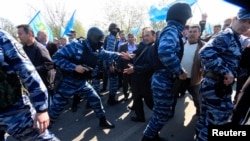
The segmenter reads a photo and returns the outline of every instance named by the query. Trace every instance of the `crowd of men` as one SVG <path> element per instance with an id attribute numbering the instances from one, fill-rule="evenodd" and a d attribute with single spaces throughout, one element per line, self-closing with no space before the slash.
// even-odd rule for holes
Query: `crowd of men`
<path id="1" fill-rule="evenodd" d="M 103 128 L 115 128 L 114 124 L 107 119 L 101 98 L 103 90 L 108 92 L 107 104 L 114 106 L 122 101 L 117 100 L 117 92 L 121 87 L 124 96 L 123 101 L 127 101 L 131 93 L 134 106 L 128 107 L 136 113 L 130 118 L 132 122 L 146 122 L 144 113 L 143 102 L 152 110 L 152 115 L 143 133 L 142 141 L 158 141 L 163 140 L 158 134 L 170 118 L 174 117 L 177 98 L 187 92 L 192 96 L 198 117 L 195 129 L 196 133 L 196 141 L 207 141 L 208 125 L 223 125 L 227 124 L 244 125 L 246 117 L 249 116 L 249 98 L 248 94 L 249 71 L 250 65 L 247 60 L 250 44 L 250 36 L 246 33 L 250 31 L 250 11 L 242 8 L 230 22 L 226 19 L 222 30 L 220 25 L 214 25 L 214 34 L 207 36 L 202 36 L 206 21 L 206 15 L 202 16 L 202 21 L 198 24 L 186 25 L 187 20 L 192 17 L 192 11 L 189 5 L 183 2 L 178 2 L 170 7 L 166 16 L 167 25 L 159 32 L 149 27 L 144 27 L 141 34 L 142 40 L 138 42 L 134 33 L 126 33 L 115 23 L 111 23 L 108 28 L 109 34 L 105 36 L 104 32 L 99 27 L 92 27 L 88 30 L 86 38 L 76 38 L 77 31 L 72 30 L 68 34 L 68 41 L 63 37 L 53 42 L 47 41 L 47 34 L 40 30 L 36 36 L 28 23 L 17 26 L 19 42 L 5 31 L 0 29 L 1 92 L 0 123 L 1 140 L 5 140 L 4 136 L 5 132 L 19 140 L 46 140 L 55 141 L 60 140 L 46 128 L 53 128 L 53 125 L 71 99 L 73 98 L 72 111 L 76 112 L 78 103 L 82 99 L 87 100 L 87 106 L 93 110 L 99 121 L 99 126 Z M 236 79 L 241 81 L 237 85 L 237 94 L 233 104 L 232 97 L 232 86 Z M 13 86 L 13 90 L 7 90 Z"/>

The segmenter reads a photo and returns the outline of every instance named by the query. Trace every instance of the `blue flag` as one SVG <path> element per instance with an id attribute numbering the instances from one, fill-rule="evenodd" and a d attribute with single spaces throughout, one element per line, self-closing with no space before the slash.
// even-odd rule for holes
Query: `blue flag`
<path id="1" fill-rule="evenodd" d="M 159 21 L 165 20 L 166 18 L 166 14 L 169 8 L 170 7 L 158 7 L 153 5 L 153 6 L 150 7 L 149 14 L 150 21 L 154 22 Z"/>
<path id="2" fill-rule="evenodd" d="M 68 34 L 70 30 L 73 29 L 74 24 L 75 20 L 74 16 L 76 11 L 77 10 L 75 10 L 72 15 L 69 21 L 66 26 L 65 30 L 63 34 L 63 36 L 67 34 L 67 32 Z"/>
<path id="3" fill-rule="evenodd" d="M 44 31 L 46 32 L 48 36 L 48 40 L 51 41 L 53 41 L 53 35 L 52 31 L 45 21 L 42 17 L 40 11 L 38 11 L 36 15 L 33 17 L 29 23 L 29 24 L 33 30 L 34 32 L 34 36 L 37 36 L 38 31 Z"/>
<path id="4" fill-rule="evenodd" d="M 63 37 L 64 36 L 65 28 L 61 26 L 60 29 L 60 37 Z"/>
<path id="5" fill-rule="evenodd" d="M 131 32 L 136 36 L 137 36 L 141 26 L 141 23 L 138 27 L 134 28 L 131 29 Z"/>
<path id="6" fill-rule="evenodd" d="M 150 7 L 149 13 L 150 21 L 154 22 L 158 21 L 162 21 L 166 19 L 166 14 L 170 6 L 177 2 L 178 2 L 182 1 L 187 3 L 191 6 L 195 4 L 198 1 L 196 0 L 175 0 L 175 1 L 165 6 L 160 7 L 153 5 Z"/>
<path id="7" fill-rule="evenodd" d="M 206 23 L 205 28 L 203 32 L 203 35 L 207 35 L 208 34 L 212 35 L 213 33 L 213 31 L 211 25 L 208 23 Z"/>

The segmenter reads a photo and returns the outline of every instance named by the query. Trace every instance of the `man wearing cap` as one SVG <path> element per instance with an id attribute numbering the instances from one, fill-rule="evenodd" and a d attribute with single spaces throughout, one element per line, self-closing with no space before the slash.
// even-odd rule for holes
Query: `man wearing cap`
<path id="1" fill-rule="evenodd" d="M 70 30 L 69 33 L 67 33 L 68 38 L 69 42 L 76 41 L 76 31 L 74 30 Z"/>
<path id="2" fill-rule="evenodd" d="M 232 90 L 232 86 L 237 75 L 237 71 L 239 66 L 239 62 L 241 57 L 241 44 L 239 40 L 240 35 L 247 31 L 250 27 L 250 10 L 240 9 L 238 13 L 236 18 L 232 22 L 232 24 L 223 31 L 220 32 L 216 37 L 212 39 L 200 50 L 199 54 L 201 58 L 201 62 L 204 67 L 203 67 L 205 75 L 201 85 L 200 93 L 201 99 L 201 114 L 197 121 L 196 126 L 196 141 L 208 141 L 208 125 L 222 125 L 228 123 L 233 109 L 233 104 L 231 98 Z"/>
<path id="3" fill-rule="evenodd" d="M 183 52 L 182 32 L 185 26 L 187 20 L 192 16 L 191 7 L 186 3 L 181 2 L 177 2 L 172 5 L 169 9 L 167 13 L 166 22 L 167 20 L 167 26 L 163 28 L 158 38 L 157 47 L 154 54 L 154 64 L 156 64 L 154 67 L 155 71 L 152 77 L 151 88 L 152 88 L 154 104 L 153 113 L 151 118 L 144 132 L 144 137 L 143 135 L 142 141 L 159 141 L 160 139 L 158 132 L 162 129 L 165 123 L 167 122 L 172 111 L 171 106 L 173 102 L 174 96 L 173 98 L 172 88 L 174 84 L 175 76 L 182 80 L 186 79 L 187 74 L 181 65 L 181 60 Z"/>

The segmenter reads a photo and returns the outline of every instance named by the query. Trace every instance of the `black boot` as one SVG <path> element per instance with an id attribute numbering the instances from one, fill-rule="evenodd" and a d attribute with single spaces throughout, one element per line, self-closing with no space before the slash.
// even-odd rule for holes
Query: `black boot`
<path id="1" fill-rule="evenodd" d="M 100 91 L 100 93 L 103 93 L 107 91 L 107 89 L 106 88 L 102 88 Z"/>
<path id="2" fill-rule="evenodd" d="M 104 117 L 103 117 L 98 120 L 100 120 L 99 125 L 101 127 L 105 128 L 109 128 L 110 129 L 115 127 L 115 125 L 110 122 Z"/>
<path id="3" fill-rule="evenodd" d="M 108 102 L 106 102 L 110 105 L 114 105 L 119 103 L 119 101 L 114 98 L 116 97 L 109 97 Z"/>
<path id="4" fill-rule="evenodd" d="M 155 141 L 154 138 L 149 138 L 144 135 L 141 141 Z"/>
<path id="5" fill-rule="evenodd" d="M 124 93 L 124 96 L 123 101 L 126 101 L 124 102 L 128 101 L 129 93 Z"/>
<path id="6" fill-rule="evenodd" d="M 76 112 L 78 108 L 78 104 L 80 103 L 81 97 L 79 95 L 75 94 L 73 97 L 72 105 L 71 108 L 72 112 Z"/>
<path id="7" fill-rule="evenodd" d="M 90 103 L 87 101 L 86 104 L 85 108 L 86 106 L 86 109 L 90 109 L 91 107 Z"/>
<path id="8" fill-rule="evenodd" d="M 130 110 L 135 110 L 134 105 L 130 106 L 126 107 Z"/>
<path id="9" fill-rule="evenodd" d="M 0 130 L 0 141 L 5 141 L 5 131 L 4 130 Z"/>
<path id="10" fill-rule="evenodd" d="M 149 138 L 149 137 L 147 137 L 144 135 L 141 141 L 165 141 L 165 140 L 162 139 L 159 137 L 159 134 L 157 134 L 154 138 Z M 168 141 L 166 140 L 166 141 Z"/>

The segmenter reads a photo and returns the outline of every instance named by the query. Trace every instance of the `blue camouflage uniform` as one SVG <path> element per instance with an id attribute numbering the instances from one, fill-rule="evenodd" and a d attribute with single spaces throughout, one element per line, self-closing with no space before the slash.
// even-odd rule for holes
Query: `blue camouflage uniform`
<path id="1" fill-rule="evenodd" d="M 169 118 L 168 117 L 171 113 L 171 106 L 174 99 L 172 91 L 173 86 L 174 82 L 174 76 L 177 76 L 183 73 L 183 72 L 179 57 L 175 54 L 179 54 L 181 51 L 181 42 L 179 37 L 184 29 L 184 25 L 172 20 L 169 20 L 167 26 L 162 30 L 159 38 L 158 55 L 159 58 L 164 67 L 155 71 L 152 77 L 152 81 L 151 86 L 153 94 L 154 105 L 153 112 L 152 116 L 144 132 L 144 136 L 149 138 L 153 138 L 158 135 L 158 133 L 163 127 Z"/>
<path id="2" fill-rule="evenodd" d="M 79 96 L 87 100 L 98 118 L 101 118 L 105 116 L 105 112 L 100 98 L 96 92 L 90 84 L 88 83 L 87 78 L 83 78 L 79 79 L 76 78 L 71 75 L 64 75 L 62 80 L 58 88 L 56 93 L 53 95 L 53 100 L 52 104 L 50 108 L 49 114 L 52 120 L 55 120 L 60 114 L 63 110 L 65 106 L 68 102 L 68 99 L 72 97 L 75 94 L 79 94 Z M 74 62 L 86 62 L 91 60 L 91 59 L 87 57 L 83 57 L 86 55 L 84 51 L 89 50 L 88 54 L 92 56 L 96 56 L 96 62 L 99 62 L 101 60 L 106 60 L 111 58 L 115 60 L 118 60 L 122 58 L 119 55 L 119 53 L 111 52 L 107 51 L 102 48 L 98 50 L 93 50 L 95 49 L 91 48 L 90 43 L 88 39 L 83 40 L 86 44 L 75 43 L 71 43 L 62 48 L 55 53 L 52 58 L 56 66 L 58 67 L 62 70 L 70 73 L 75 71 L 76 66 L 79 65 Z M 97 74 L 97 72 L 92 72 L 92 74 Z M 99 69 L 95 69 L 93 70 L 97 70 Z"/>
<path id="3" fill-rule="evenodd" d="M 101 78 L 97 75 L 100 75 L 100 71 L 101 71 L 100 65 L 98 65 L 94 68 L 95 70 L 93 71 L 97 73 L 95 74 L 92 73 L 93 76 L 97 76 L 91 79 L 91 84 L 92 86 L 98 94 L 100 97 L 101 85 L 101 79 L 100 81 Z M 97 63 L 100 64 L 100 62 Z"/>
<path id="4" fill-rule="evenodd" d="M 110 72 L 109 67 L 113 65 L 114 67 L 115 63 L 115 62 L 111 57 L 108 61 L 107 59 L 106 65 L 108 73 L 109 90 L 109 97 L 115 98 L 113 97 L 115 97 L 118 90 L 118 75 L 115 73 Z M 106 37 L 107 42 L 106 45 L 106 49 L 107 51 L 111 51 L 113 52 L 115 51 L 116 37 L 115 35 L 111 34 Z"/>
<path id="5" fill-rule="evenodd" d="M 239 35 L 236 35 L 231 28 L 227 28 L 227 29 L 219 33 L 215 38 L 210 40 L 203 48 L 199 53 L 202 60 L 202 64 L 204 67 L 204 71 L 206 75 L 209 72 L 216 74 L 223 77 L 225 74 L 232 73 L 236 78 L 237 74 L 237 70 L 239 63 L 241 52 L 241 46 L 239 42 Z M 221 125 L 227 123 L 230 116 L 232 112 L 233 106 L 231 98 L 232 91 L 229 92 L 220 97 L 216 95 L 215 89 L 215 85 L 218 79 L 205 75 L 203 80 L 201 84 L 200 94 L 201 98 L 201 114 L 196 124 L 196 129 L 197 133 L 196 138 L 197 141 L 207 141 L 208 129 L 208 125 Z"/>
<path id="6" fill-rule="evenodd" d="M 6 109 L 0 111 L 0 130 L 4 130 L 10 135 L 19 140 L 32 141 L 58 140 L 54 135 L 54 134 L 47 130 L 44 133 L 40 134 L 38 128 L 37 130 L 33 128 L 33 122 L 36 112 L 40 112 L 44 111 L 49 107 L 47 102 L 48 98 L 48 93 L 46 88 L 43 82 L 32 63 L 28 58 L 21 45 L 11 36 L 6 32 L 0 29 L 0 61 L 2 66 L 7 69 L 7 73 L 17 73 L 22 82 L 29 92 L 29 97 L 27 94 L 23 94 L 21 98 L 15 103 Z"/>

